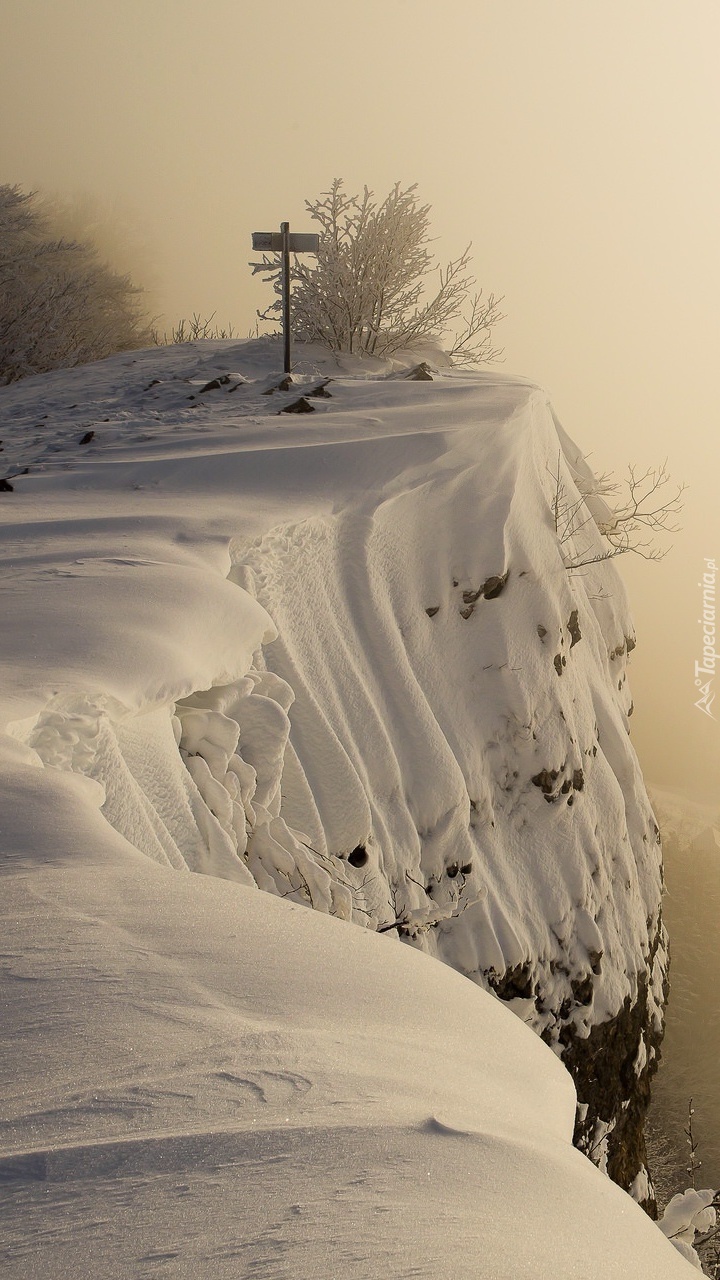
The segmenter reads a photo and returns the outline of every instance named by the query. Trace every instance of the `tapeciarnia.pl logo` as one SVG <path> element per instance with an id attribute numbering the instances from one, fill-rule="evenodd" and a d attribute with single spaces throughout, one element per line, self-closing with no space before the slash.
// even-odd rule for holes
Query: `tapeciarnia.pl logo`
<path id="1" fill-rule="evenodd" d="M 717 653 L 715 648 L 716 638 L 716 619 L 715 588 L 717 569 L 715 559 L 704 558 L 705 570 L 702 577 L 702 581 L 698 583 L 702 590 L 702 617 L 697 620 L 702 627 L 703 651 L 702 663 L 695 661 L 695 685 L 701 695 L 694 704 L 699 710 L 715 720 L 712 708 L 716 693 L 712 690 L 712 682 L 716 672 Z"/>

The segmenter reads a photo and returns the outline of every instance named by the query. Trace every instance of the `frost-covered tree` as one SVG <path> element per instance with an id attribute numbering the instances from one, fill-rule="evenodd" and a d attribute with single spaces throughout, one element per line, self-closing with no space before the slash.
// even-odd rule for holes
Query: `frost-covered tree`
<path id="1" fill-rule="evenodd" d="M 319 253 L 314 261 L 294 258 L 291 328 L 298 341 L 319 341 L 333 350 L 372 354 L 388 354 L 426 340 L 441 341 L 446 333 L 454 331 L 449 353 L 458 364 L 496 359 L 501 353 L 492 346 L 491 329 L 501 318 L 498 298 L 470 293 L 476 282 L 469 269 L 470 247 L 445 267 L 436 269 L 430 247 L 429 225 L 430 205 L 419 203 L 415 185 L 403 189 L 398 182 L 380 203 L 366 186 L 362 195 L 346 195 L 342 179 L 335 179 L 330 190 L 305 206 L 321 228 Z M 276 262 L 268 257 L 251 265 L 279 288 Z M 278 299 L 260 318 L 275 319 L 281 305 Z M 428 277 L 438 271 L 435 292 L 427 290 Z"/>
<path id="2" fill-rule="evenodd" d="M 100 260 L 92 244 L 54 235 L 52 207 L 44 207 L 35 194 L 22 192 L 17 186 L 0 186 L 0 385 L 29 375 L 98 359 L 115 352 L 150 344 L 151 333 L 140 304 L 140 290 L 126 277 L 115 272 Z"/>

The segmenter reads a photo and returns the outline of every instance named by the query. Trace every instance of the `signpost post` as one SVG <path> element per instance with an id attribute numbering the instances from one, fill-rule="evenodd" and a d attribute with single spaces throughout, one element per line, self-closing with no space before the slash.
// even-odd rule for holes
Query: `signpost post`
<path id="1" fill-rule="evenodd" d="M 290 233 L 289 222 L 282 222 L 280 232 L 256 232 L 252 234 L 252 246 L 254 251 L 277 252 L 281 254 L 283 343 L 284 349 L 284 374 L 290 374 L 291 370 L 290 346 L 291 342 L 290 300 L 290 253 L 318 253 L 320 234 L 308 233 Z"/>

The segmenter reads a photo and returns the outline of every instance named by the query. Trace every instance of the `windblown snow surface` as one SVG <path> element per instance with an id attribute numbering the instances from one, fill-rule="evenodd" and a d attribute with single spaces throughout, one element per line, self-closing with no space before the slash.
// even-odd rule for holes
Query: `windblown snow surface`
<path id="1" fill-rule="evenodd" d="M 635 1203 L 571 1145 L 576 1094 L 553 1050 L 563 1017 L 581 1038 L 636 994 L 658 926 L 660 867 L 654 825 L 627 732 L 626 660 L 632 629 L 619 579 L 607 564 L 570 574 L 562 559 L 596 546 L 596 525 L 559 541 L 552 501 L 592 484 L 582 458 L 555 421 L 545 393 L 521 379 L 435 367 L 432 381 L 407 379 L 412 361 L 340 364 L 305 348 L 292 385 L 279 389 L 277 344 L 194 344 L 113 358 L 86 368 L 30 379 L 0 393 L 3 444 L 1 664 L 2 1078 L 0 1141 L 3 1275 L 9 1280 L 168 1277 L 367 1280 L 373 1278 L 668 1277 L 690 1275 L 687 1264 Z M 650 974 L 650 1015 L 659 1019 L 661 968 Z M 488 988 L 513 974 L 505 1005 Z M 570 999 L 578 974 L 586 975 L 587 1000 Z"/>

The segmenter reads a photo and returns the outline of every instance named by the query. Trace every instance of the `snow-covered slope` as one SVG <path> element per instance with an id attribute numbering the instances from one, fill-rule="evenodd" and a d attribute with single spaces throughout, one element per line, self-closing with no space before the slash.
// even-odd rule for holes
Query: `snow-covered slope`
<path id="1" fill-rule="evenodd" d="M 32 1274 L 29 1249 L 45 1248 L 43 1274 L 144 1275 L 164 1261 L 173 1275 L 303 1275 L 626 1275 L 629 1249 L 638 1275 L 673 1275 L 686 1266 L 632 1204 L 569 1146 L 574 1101 L 563 1069 L 519 1021 L 451 969 L 496 992 L 571 1065 L 580 1089 L 579 1142 L 643 1199 L 641 1116 L 660 1025 L 664 957 L 657 834 L 627 733 L 625 665 L 633 634 L 620 581 L 607 564 L 568 573 L 562 556 L 591 557 L 598 533 L 587 523 L 572 546 L 558 538 L 552 502 L 588 489 L 588 472 L 539 389 L 518 379 L 437 369 L 432 380 L 407 378 L 409 363 L 333 366 L 306 350 L 292 386 L 279 389 L 274 344 L 224 344 L 154 350 L 2 390 L 4 455 L 11 488 L 1 493 L 3 579 L 0 717 L 6 772 L 0 830 L 7 884 L 8 1042 L 17 1057 L 1 1151 L 20 1226 L 7 1256 L 14 1276 Z M 80 1265 L 85 1230 L 104 1260 Z M 48 1231 L 64 1203 L 69 1230 Z"/>

